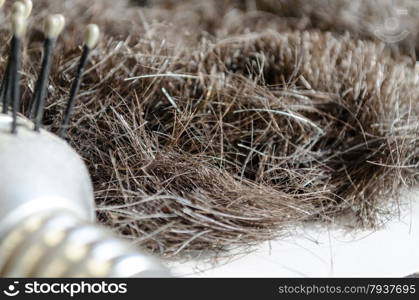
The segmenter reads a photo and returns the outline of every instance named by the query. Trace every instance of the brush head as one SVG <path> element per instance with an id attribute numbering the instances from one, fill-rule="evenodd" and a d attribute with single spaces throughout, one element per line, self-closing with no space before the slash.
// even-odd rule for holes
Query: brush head
<path id="1" fill-rule="evenodd" d="M 92 221 L 94 217 L 94 206 L 93 189 L 88 171 L 82 159 L 65 141 L 46 131 L 33 132 L 33 123 L 23 118 L 18 118 L 18 129 L 17 134 L 10 134 L 12 116 L 5 114 L 0 114 L 0 169 L 0 208 L 0 233 L 25 219 L 28 216 L 38 212 L 58 210 L 70 211 L 81 219 Z"/>

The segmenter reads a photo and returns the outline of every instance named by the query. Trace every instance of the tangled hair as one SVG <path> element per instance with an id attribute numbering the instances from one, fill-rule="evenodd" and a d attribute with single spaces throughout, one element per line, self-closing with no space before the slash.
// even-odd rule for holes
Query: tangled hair
<path id="1" fill-rule="evenodd" d="M 406 51 L 404 41 L 390 47 L 376 39 L 368 28 L 363 32 L 349 23 L 315 13 L 313 7 L 327 1 L 289 1 L 254 1 L 126 1 L 94 0 L 54 1 L 41 0 L 36 2 L 38 12 L 32 23 L 37 24 L 47 8 L 50 12 L 65 11 L 69 22 L 66 33 L 60 41 L 54 63 L 45 124 L 51 131 L 56 131 L 61 121 L 56 116 L 62 112 L 75 67 L 82 25 L 93 20 L 102 27 L 105 35 L 92 57 L 92 64 L 87 71 L 68 140 L 86 160 L 94 182 L 99 219 L 139 245 L 159 254 L 172 256 L 198 250 L 220 250 L 235 246 L 250 245 L 279 236 L 299 222 L 317 220 L 333 222 L 336 217 L 349 214 L 357 219 L 359 226 L 377 226 L 380 215 L 388 213 L 396 206 L 401 188 L 417 186 L 419 178 L 419 97 L 418 72 L 412 62 L 416 40 L 413 36 L 409 39 L 412 51 Z M 29 99 L 40 52 L 35 28 L 26 51 L 24 99 Z M 325 11 L 342 8 L 350 1 L 340 0 L 333 5 L 325 6 Z M 386 7 L 375 6 L 375 15 L 383 15 Z"/>

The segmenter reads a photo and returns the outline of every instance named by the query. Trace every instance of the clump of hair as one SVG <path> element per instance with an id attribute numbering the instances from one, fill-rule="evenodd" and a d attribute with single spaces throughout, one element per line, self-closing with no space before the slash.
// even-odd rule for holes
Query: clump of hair
<path id="1" fill-rule="evenodd" d="M 104 32 L 103 39 L 91 55 L 92 62 L 85 74 L 68 139 L 83 157 L 88 165 L 94 181 L 99 219 L 139 245 L 164 255 L 177 255 L 199 250 L 220 250 L 235 246 L 247 246 L 287 233 L 288 228 L 300 222 L 318 220 L 332 222 L 341 215 L 353 215 L 361 226 L 379 225 L 380 215 L 388 213 L 396 206 L 401 188 L 417 186 L 419 159 L 419 114 L 417 71 L 402 51 L 397 55 L 383 43 L 370 38 L 361 39 L 349 33 L 330 32 L 320 26 L 299 27 L 306 17 L 315 24 L 322 23 L 298 5 L 279 6 L 278 11 L 269 9 L 268 1 L 255 1 L 252 9 L 235 1 L 143 1 L 138 7 L 127 1 L 93 1 L 77 0 L 70 4 L 66 37 L 60 43 L 50 84 L 45 121 L 53 131 L 60 127 L 58 115 L 64 106 L 79 52 L 78 23 L 98 23 Z M 57 3 L 44 0 L 39 5 L 53 10 Z M 33 86 L 33 78 L 23 76 L 27 86 Z M 35 68 L 27 58 L 24 68 Z M 29 50 L 25 56 L 40 56 Z M 281 18 L 281 14 L 295 17 Z"/>

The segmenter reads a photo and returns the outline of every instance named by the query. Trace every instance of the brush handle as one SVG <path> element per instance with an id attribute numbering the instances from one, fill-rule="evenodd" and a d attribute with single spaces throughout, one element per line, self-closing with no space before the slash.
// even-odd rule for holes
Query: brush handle
<path id="1" fill-rule="evenodd" d="M 169 277 L 169 272 L 153 258 L 140 253 L 128 243 L 114 237 L 111 233 L 100 226 L 90 224 L 65 211 L 57 211 L 46 214 L 39 214 L 32 216 L 11 230 L 2 240 L 0 247 L 0 277 L 84 277 Z"/>

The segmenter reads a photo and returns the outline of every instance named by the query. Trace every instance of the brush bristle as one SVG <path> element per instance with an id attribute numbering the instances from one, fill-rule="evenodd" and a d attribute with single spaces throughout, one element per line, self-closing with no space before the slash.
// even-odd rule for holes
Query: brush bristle
<path id="1" fill-rule="evenodd" d="M 17 1 L 13 3 L 12 10 L 12 16 L 19 16 L 24 17 L 25 15 L 25 13 L 26 7 L 24 3 L 19 1 Z"/>
<path id="2" fill-rule="evenodd" d="M 47 16 L 44 22 L 44 34 L 47 38 L 52 39 L 56 39 L 62 31 L 64 27 L 65 23 L 65 18 L 61 15 L 51 15 Z"/>
<path id="3" fill-rule="evenodd" d="M 31 13 L 33 8 L 33 4 L 31 0 L 21 0 L 24 5 L 25 5 L 24 16 L 26 18 L 28 18 L 29 17 Z"/>
<path id="4" fill-rule="evenodd" d="M 17 37 L 22 38 L 26 31 L 26 26 L 27 26 L 25 17 L 22 15 L 13 15 L 12 18 L 12 30 L 13 34 Z"/>
<path id="5" fill-rule="evenodd" d="M 95 47 L 99 41 L 100 33 L 99 27 L 95 24 L 89 24 L 86 28 L 85 33 L 85 37 L 84 41 L 87 47 L 91 49 Z"/>

